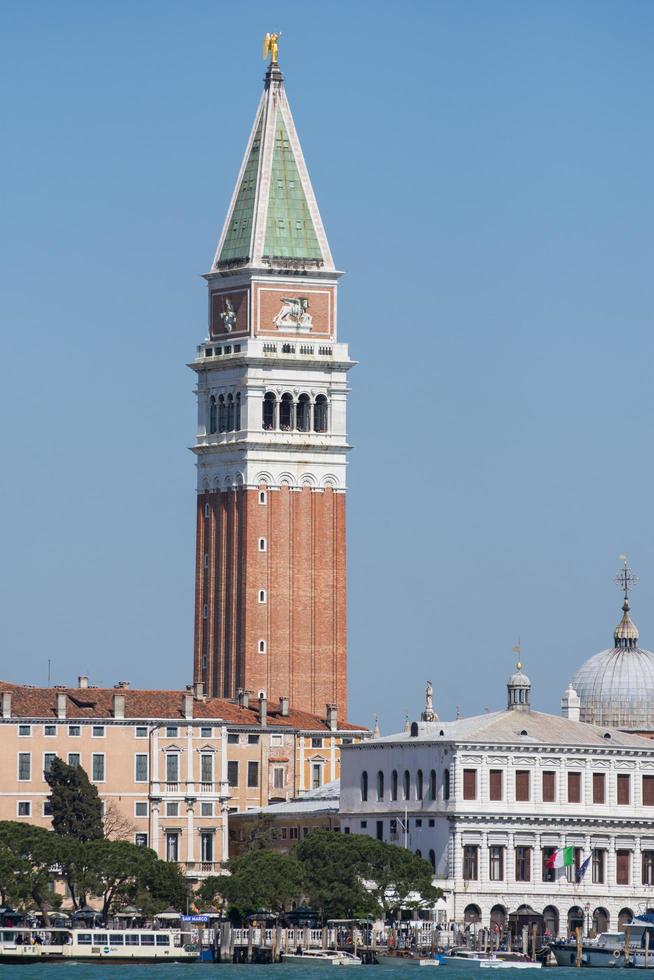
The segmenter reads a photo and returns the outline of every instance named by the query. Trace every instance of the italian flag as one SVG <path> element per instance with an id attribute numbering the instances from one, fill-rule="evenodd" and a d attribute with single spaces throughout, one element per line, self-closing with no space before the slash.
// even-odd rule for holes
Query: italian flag
<path id="1" fill-rule="evenodd" d="M 572 866 L 574 863 L 574 847 L 565 847 L 557 849 L 547 860 L 546 866 L 548 870 Z"/>

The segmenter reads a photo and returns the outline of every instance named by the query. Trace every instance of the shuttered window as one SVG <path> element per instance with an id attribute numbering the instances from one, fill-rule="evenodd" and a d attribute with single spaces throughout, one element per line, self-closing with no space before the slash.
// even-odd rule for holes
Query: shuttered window
<path id="1" fill-rule="evenodd" d="M 604 773 L 593 773 L 593 803 L 602 804 L 606 802 L 606 796 L 605 789 L 606 779 Z"/>
<path id="2" fill-rule="evenodd" d="M 531 880 L 531 848 L 524 846 L 516 846 L 515 851 L 515 877 L 517 882 L 527 882 Z"/>
<path id="3" fill-rule="evenodd" d="M 527 770 L 517 770 L 515 776 L 515 789 L 516 801 L 529 801 L 530 797 L 530 772 Z M 530 879 L 521 879 L 525 881 Z"/>
<path id="4" fill-rule="evenodd" d="M 581 772 L 570 772 L 567 774 L 568 786 L 568 803 L 581 803 Z"/>
<path id="5" fill-rule="evenodd" d="M 619 885 L 628 885 L 630 882 L 630 865 L 631 853 L 627 850 L 617 850 L 616 855 L 616 883 Z"/>
<path id="6" fill-rule="evenodd" d="M 642 801 L 644 806 L 654 806 L 654 775 L 643 775 L 642 780 Z"/>
<path id="7" fill-rule="evenodd" d="M 542 774 L 542 790 L 543 802 L 555 802 L 556 785 L 555 780 L 556 775 L 554 771 L 544 771 Z"/>
<path id="8" fill-rule="evenodd" d="M 491 769 L 490 772 L 490 801 L 502 801 L 502 777 L 503 775 L 502 770 Z"/>
<path id="9" fill-rule="evenodd" d="M 466 800 L 475 800 L 477 795 L 476 792 L 477 770 L 473 769 L 464 769 L 463 774 L 463 798 Z"/>
<path id="10" fill-rule="evenodd" d="M 618 805 L 629 805 L 630 801 L 630 776 L 627 774 L 618 774 L 617 779 L 617 801 Z"/>

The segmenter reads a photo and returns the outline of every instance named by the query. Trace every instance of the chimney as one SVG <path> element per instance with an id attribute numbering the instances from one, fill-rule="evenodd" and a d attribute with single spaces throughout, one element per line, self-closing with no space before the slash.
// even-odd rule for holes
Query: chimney
<path id="1" fill-rule="evenodd" d="M 580 721 L 580 699 L 576 691 L 569 685 L 565 692 L 561 702 L 561 712 L 563 716 L 573 721 Z"/>
<path id="2" fill-rule="evenodd" d="M 280 715 L 283 717 L 288 717 L 289 713 L 289 697 L 280 697 Z"/>
<path id="3" fill-rule="evenodd" d="M 196 681 L 193 686 L 193 694 L 196 700 L 204 700 L 204 684 L 200 681 Z"/>
<path id="4" fill-rule="evenodd" d="M 183 713 L 185 719 L 193 719 L 193 695 L 189 693 L 185 693 L 183 696 Z"/>
<path id="5" fill-rule="evenodd" d="M 2 718 L 11 718 L 12 696 L 11 692 L 7 691 L 2 693 Z"/>
<path id="6" fill-rule="evenodd" d="M 79 689 L 87 689 L 89 686 L 89 679 L 87 675 L 78 675 L 78 685 Z"/>
<path id="7" fill-rule="evenodd" d="M 56 702 L 57 718 L 66 718 L 66 714 L 67 696 L 65 693 L 57 693 L 56 698 Z"/>
<path id="8" fill-rule="evenodd" d="M 326 720 L 330 730 L 333 732 L 337 730 L 337 704 L 326 704 Z"/>
<path id="9" fill-rule="evenodd" d="M 260 695 L 259 700 L 259 720 L 261 727 L 266 726 L 267 722 L 267 700 L 264 695 Z"/>
<path id="10" fill-rule="evenodd" d="M 249 708 L 249 692 L 245 690 L 239 689 L 237 696 L 237 702 L 239 706 L 245 708 Z"/>
<path id="11" fill-rule="evenodd" d="M 125 696 L 121 694 L 115 694 L 112 696 L 113 708 L 113 716 L 117 719 L 125 719 Z"/>
<path id="12" fill-rule="evenodd" d="M 113 686 L 117 689 L 129 689 L 130 687 L 130 681 L 123 680 L 119 680 L 116 685 Z"/>

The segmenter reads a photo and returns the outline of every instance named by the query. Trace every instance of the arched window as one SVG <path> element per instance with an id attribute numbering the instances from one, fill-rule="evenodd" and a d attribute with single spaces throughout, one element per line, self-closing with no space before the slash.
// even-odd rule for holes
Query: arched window
<path id="1" fill-rule="evenodd" d="M 217 418 L 216 399 L 213 395 L 210 397 L 209 426 L 209 431 L 212 435 L 217 431 Z"/>
<path id="2" fill-rule="evenodd" d="M 610 920 L 608 911 L 602 907 L 598 907 L 593 911 L 592 920 L 592 927 L 596 934 L 609 931 L 609 922 Z"/>
<path id="3" fill-rule="evenodd" d="M 325 395 L 317 395 L 314 408 L 314 431 L 322 433 L 327 431 L 328 417 L 328 402 Z"/>
<path id="4" fill-rule="evenodd" d="M 280 406 L 279 425 L 281 431 L 290 431 L 292 428 L 293 404 L 292 396 L 289 392 L 282 395 Z"/>
<path id="5" fill-rule="evenodd" d="M 377 774 L 377 797 L 378 801 L 383 801 L 384 797 L 384 773 L 380 770 Z"/>
<path id="6" fill-rule="evenodd" d="M 506 909 L 503 905 L 497 904 L 492 907 L 490 913 L 490 922 L 492 931 L 503 932 L 505 928 L 507 919 Z"/>
<path id="7" fill-rule="evenodd" d="M 429 794 L 432 801 L 436 800 L 437 786 L 436 772 L 433 768 L 430 773 L 429 786 Z"/>
<path id="8" fill-rule="evenodd" d="M 416 852 L 415 851 L 417 857 L 421 858 L 422 856 L 421 850 L 419 849 L 417 849 Z"/>
<path id="9" fill-rule="evenodd" d="M 464 924 L 470 924 L 479 923 L 481 919 L 481 909 L 475 904 L 470 904 L 464 908 Z"/>
<path id="10" fill-rule="evenodd" d="M 410 799 L 411 785 L 411 780 L 410 773 L 408 770 L 404 770 L 403 783 L 404 799 L 406 800 Z"/>
<path id="11" fill-rule="evenodd" d="M 226 409 L 224 397 L 220 394 L 218 401 L 218 431 L 222 432 L 226 431 Z"/>
<path id="12" fill-rule="evenodd" d="M 391 799 L 395 801 L 398 799 L 398 775 L 397 770 L 393 770 L 391 776 Z"/>
<path id="13" fill-rule="evenodd" d="M 264 398 L 262 410 L 262 426 L 265 431 L 273 430 L 275 426 L 275 395 L 269 391 Z"/>
<path id="14" fill-rule="evenodd" d="M 630 908 L 626 907 L 621 909 L 618 916 L 618 931 L 624 932 L 626 926 L 633 918 L 633 912 Z"/>
<path id="15" fill-rule="evenodd" d="M 227 397 L 227 431 L 234 431 L 234 401 L 231 392 Z"/>
<path id="16" fill-rule="evenodd" d="M 368 773 L 364 770 L 361 775 L 361 796 L 362 802 L 366 802 L 368 799 Z"/>
<path id="17" fill-rule="evenodd" d="M 559 913 L 557 907 L 549 905 L 544 908 L 543 913 L 543 930 L 545 934 L 549 932 L 550 936 L 555 939 L 558 937 L 559 929 Z"/>
<path id="18" fill-rule="evenodd" d="M 236 431 L 240 431 L 241 427 L 241 396 L 240 392 L 236 394 L 235 405 L 235 425 L 234 427 Z"/>
<path id="19" fill-rule="evenodd" d="M 307 394 L 301 394 L 298 400 L 296 411 L 296 427 L 298 431 L 307 432 L 310 430 L 310 414 L 311 408 L 310 399 Z"/>
<path id="20" fill-rule="evenodd" d="M 423 771 L 418 769 L 416 779 L 416 797 L 418 801 L 423 799 L 424 786 Z"/>
<path id="21" fill-rule="evenodd" d="M 443 796 L 446 801 L 450 799 L 450 773 L 449 769 L 445 769 L 443 773 Z"/>
<path id="22" fill-rule="evenodd" d="M 436 857 L 435 852 L 432 848 L 429 852 L 429 860 L 433 870 L 435 873 L 436 867 Z"/>

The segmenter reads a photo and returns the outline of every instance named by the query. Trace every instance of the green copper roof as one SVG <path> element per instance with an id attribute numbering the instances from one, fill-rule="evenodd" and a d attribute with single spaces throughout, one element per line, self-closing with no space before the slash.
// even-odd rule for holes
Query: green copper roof
<path id="1" fill-rule="evenodd" d="M 249 259 L 249 252 L 255 201 L 261 142 L 262 119 L 256 132 L 235 203 L 232 219 L 218 261 L 227 261 L 235 259 Z"/>
<path id="2" fill-rule="evenodd" d="M 263 254 L 269 257 L 281 257 L 323 259 L 320 249 L 284 121 L 278 111 L 275 128 L 275 139 L 264 249 Z"/>

